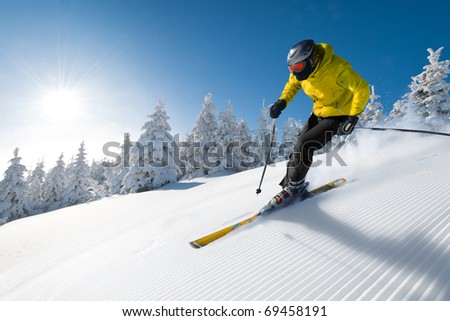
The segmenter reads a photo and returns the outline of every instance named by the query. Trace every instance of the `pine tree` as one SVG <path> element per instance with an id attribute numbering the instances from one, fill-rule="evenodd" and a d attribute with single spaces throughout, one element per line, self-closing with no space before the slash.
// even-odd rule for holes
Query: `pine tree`
<path id="1" fill-rule="evenodd" d="M 121 154 L 117 156 L 114 163 L 112 164 L 105 165 L 105 173 L 106 179 L 107 195 L 112 196 L 110 195 L 120 194 L 123 187 L 123 180 L 129 171 L 130 163 L 130 152 L 132 145 L 129 133 L 124 133 L 124 143 L 120 146 Z"/>
<path id="2" fill-rule="evenodd" d="M 91 165 L 90 168 L 90 174 L 91 178 L 95 180 L 99 186 L 100 186 L 104 187 L 105 185 L 106 180 L 105 167 L 103 166 L 104 162 L 105 161 L 97 161 L 93 160 Z"/>
<path id="3" fill-rule="evenodd" d="M 429 54 L 428 59 L 430 64 L 424 67 L 425 71 L 417 76 L 413 78 L 413 83 L 411 84 L 412 98 L 421 102 L 420 109 L 417 111 L 420 116 L 424 118 L 427 125 L 435 130 L 439 130 L 449 124 L 450 118 L 450 98 L 449 94 L 450 88 L 450 83 L 446 82 L 445 80 L 450 73 L 450 60 L 440 61 L 440 57 L 443 47 L 442 47 L 435 51 L 428 49 Z"/>
<path id="4" fill-rule="evenodd" d="M 407 95 L 404 95 L 401 100 L 399 100 L 394 103 L 393 108 L 386 119 L 387 123 L 392 125 L 395 126 L 401 122 L 404 118 L 407 112 L 407 108 L 408 104 L 407 99 Z"/>
<path id="5" fill-rule="evenodd" d="M 185 140 L 185 147 L 182 151 L 183 170 L 184 174 L 184 178 L 192 178 L 198 175 L 204 175 L 203 170 L 199 170 L 202 168 L 201 157 L 201 151 L 200 153 L 201 146 L 200 142 L 196 142 L 192 132 L 187 134 Z"/>
<path id="6" fill-rule="evenodd" d="M 288 159 L 291 154 L 294 150 L 299 135 L 303 127 L 301 121 L 298 121 L 291 117 L 290 116 L 284 124 L 282 131 L 282 142 L 280 146 L 280 150 L 282 154 L 280 155 L 284 160 Z"/>
<path id="7" fill-rule="evenodd" d="M 386 117 L 383 112 L 383 108 L 382 104 L 378 100 L 379 96 L 375 94 L 375 88 L 372 84 L 371 89 L 371 94 L 369 102 L 365 108 L 363 112 L 359 117 L 359 123 L 363 126 L 374 126 L 384 124 Z"/>
<path id="8" fill-rule="evenodd" d="M 264 102 L 261 111 L 261 118 L 257 122 L 259 125 L 259 129 L 256 130 L 255 139 L 259 145 L 259 149 L 258 153 L 260 162 L 260 165 L 264 165 L 267 159 L 267 154 L 270 150 L 271 156 L 271 160 L 270 158 L 269 163 L 271 163 L 273 159 L 277 157 L 277 152 L 275 146 L 272 144 L 277 141 L 276 134 L 272 138 L 272 127 L 273 123 L 270 122 L 269 113 L 269 109 L 264 107 Z"/>
<path id="9" fill-rule="evenodd" d="M 403 99 L 395 103 L 392 111 L 389 117 L 390 121 L 401 121 L 405 123 L 420 127 L 422 126 L 437 130 L 445 128 L 449 124 L 450 106 L 450 99 L 449 94 L 450 88 L 450 84 L 445 81 L 450 73 L 450 60 L 439 61 L 443 46 L 436 51 L 428 49 L 429 54 L 428 59 L 430 63 L 423 68 L 424 72 L 412 78 L 413 82 L 408 87 L 412 90 L 404 96 Z"/>
<path id="10" fill-rule="evenodd" d="M 225 112 L 220 113 L 219 118 L 219 124 L 217 134 L 217 141 L 222 151 L 223 157 L 220 167 L 220 170 L 227 169 L 231 169 L 237 171 L 239 167 L 239 157 L 238 159 L 239 151 L 239 126 L 237 121 L 233 113 L 233 107 L 229 101 L 227 108 Z"/>
<path id="11" fill-rule="evenodd" d="M 248 123 L 244 119 L 240 119 L 238 123 L 238 140 L 240 149 L 238 154 L 239 166 L 238 168 L 240 171 L 259 166 L 259 160 L 256 156 L 255 151 L 259 150 L 258 146 L 252 140 L 252 133 L 248 126 Z"/>
<path id="12" fill-rule="evenodd" d="M 205 97 L 201 112 L 196 121 L 193 130 L 188 136 L 188 140 L 189 146 L 186 155 L 187 159 L 186 166 L 186 175 L 189 177 L 201 176 L 215 173 L 216 169 L 219 164 L 219 160 L 213 158 L 215 154 L 217 157 L 217 134 L 218 126 L 215 107 L 212 101 L 212 94 L 208 93 Z"/>
<path id="13" fill-rule="evenodd" d="M 147 125 L 145 133 L 140 137 L 139 142 L 148 148 L 149 163 L 154 169 L 154 175 L 152 188 L 156 188 L 166 184 L 178 181 L 181 175 L 181 170 L 177 164 L 175 157 L 178 147 L 174 138 L 170 133 L 171 129 L 168 120 L 170 119 L 167 115 L 165 109 L 165 103 L 159 100 L 159 104 L 155 108 L 155 112 L 149 116 L 150 120 Z"/>
<path id="14" fill-rule="evenodd" d="M 39 162 L 36 167 L 31 174 L 27 179 L 28 187 L 28 194 L 27 196 L 30 208 L 29 211 L 29 215 L 39 214 L 44 211 L 43 185 L 45 176 L 44 166 L 43 162 Z"/>
<path id="15" fill-rule="evenodd" d="M 44 211 L 50 211 L 58 209 L 63 207 L 67 204 L 64 204 L 62 199 L 64 191 L 67 185 L 67 180 L 66 173 L 65 164 L 63 160 L 63 154 L 61 154 L 56 163 L 56 166 L 51 169 L 47 174 L 44 181 L 43 188 Z"/>
<path id="16" fill-rule="evenodd" d="M 63 193 L 63 203 L 69 206 L 79 204 L 86 203 L 93 200 L 99 199 L 101 196 L 101 190 L 96 181 L 93 180 L 90 175 L 90 168 L 86 160 L 86 153 L 83 141 L 80 146 L 79 151 L 74 162 L 69 166 L 67 186 Z"/>
<path id="17" fill-rule="evenodd" d="M 27 171 L 24 165 L 20 164 L 21 158 L 18 156 L 19 150 L 17 147 L 14 151 L 14 157 L 9 161 L 11 164 L 4 173 L 4 178 L 0 185 L 0 224 L 10 221 L 25 217 L 29 214 L 29 205 L 26 198 L 27 194 L 27 184 L 24 176 Z"/>
<path id="18" fill-rule="evenodd" d="M 152 169 L 145 165 L 145 157 L 144 153 L 143 148 L 138 151 L 133 151 L 130 156 L 130 167 L 123 179 L 122 182 L 121 194 L 136 193 L 144 192 L 149 190 L 152 183 L 153 175 Z"/>
<path id="19" fill-rule="evenodd" d="M 140 192 L 150 190 L 178 180 L 181 175 L 181 170 L 175 161 L 175 155 L 176 143 L 173 137 L 169 132 L 171 128 L 168 122 L 169 117 L 166 114 L 164 102 L 160 101 L 155 108 L 155 112 L 148 116 L 149 119 L 142 128 L 142 133 L 139 139 L 139 155 L 135 156 L 133 164 L 130 170 L 124 178 L 122 192 Z"/>

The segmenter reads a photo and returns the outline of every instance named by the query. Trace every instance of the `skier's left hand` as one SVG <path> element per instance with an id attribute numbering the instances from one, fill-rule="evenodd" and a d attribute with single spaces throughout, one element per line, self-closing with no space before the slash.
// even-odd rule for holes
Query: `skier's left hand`
<path id="1" fill-rule="evenodd" d="M 356 116 L 348 116 L 346 120 L 340 124 L 340 125 L 337 132 L 338 135 L 348 135 L 352 133 L 358 121 L 358 117 Z"/>

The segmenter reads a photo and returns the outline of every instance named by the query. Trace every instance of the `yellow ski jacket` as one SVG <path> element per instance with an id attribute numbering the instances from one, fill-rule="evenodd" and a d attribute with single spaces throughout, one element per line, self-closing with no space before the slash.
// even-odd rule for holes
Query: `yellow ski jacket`
<path id="1" fill-rule="evenodd" d="M 353 70 L 350 64 L 345 60 L 335 55 L 333 47 L 327 44 L 322 43 L 315 46 L 319 56 L 316 68 L 312 74 L 305 80 L 301 81 L 297 80 L 293 74 L 291 74 L 279 99 L 284 100 L 289 104 L 301 88 L 313 101 L 313 112 L 316 116 L 324 118 L 334 116 L 357 116 L 361 114 L 370 97 L 370 93 L 369 84 Z"/>

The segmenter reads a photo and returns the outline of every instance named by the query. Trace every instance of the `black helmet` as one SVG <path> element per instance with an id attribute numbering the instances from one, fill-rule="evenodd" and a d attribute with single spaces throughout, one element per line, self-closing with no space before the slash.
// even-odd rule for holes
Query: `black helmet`
<path id="1" fill-rule="evenodd" d="M 292 47 L 288 54 L 287 60 L 289 71 L 299 80 L 303 80 L 307 79 L 314 70 L 316 63 L 316 56 L 314 53 L 315 44 L 313 40 L 303 40 Z"/>

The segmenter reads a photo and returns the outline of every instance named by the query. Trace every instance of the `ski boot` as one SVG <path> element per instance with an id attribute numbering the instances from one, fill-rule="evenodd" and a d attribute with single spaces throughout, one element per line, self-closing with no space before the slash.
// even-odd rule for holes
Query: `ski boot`
<path id="1" fill-rule="evenodd" d="M 301 199 L 303 198 L 303 195 L 307 193 L 306 187 L 310 184 L 308 183 L 303 180 L 299 182 L 292 182 L 291 180 L 287 186 L 283 188 L 283 190 L 273 197 L 270 203 L 273 207 L 283 206 L 284 205 L 291 200 L 298 197 Z"/>

